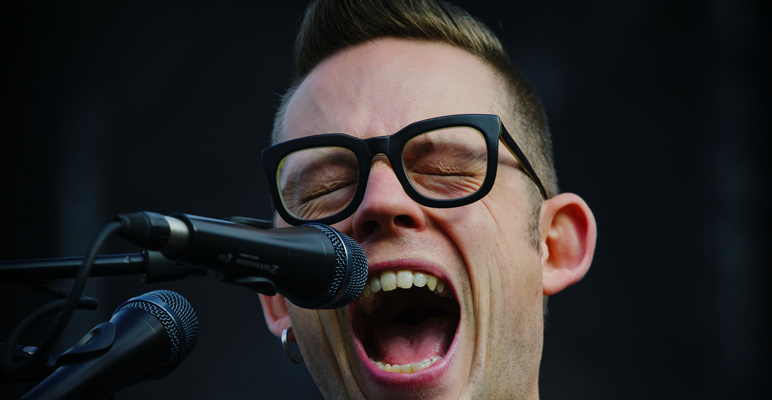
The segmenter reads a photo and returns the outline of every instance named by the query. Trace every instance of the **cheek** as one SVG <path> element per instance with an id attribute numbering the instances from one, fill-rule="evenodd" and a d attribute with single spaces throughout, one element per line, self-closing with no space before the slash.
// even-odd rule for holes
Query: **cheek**
<path id="1" fill-rule="evenodd" d="M 487 196 L 475 203 L 463 207 L 447 209 L 433 209 L 428 211 L 432 217 L 450 237 L 463 256 L 468 265 L 484 265 L 503 268 L 509 274 L 516 265 L 534 257 L 538 261 L 538 254 L 530 243 L 529 227 L 531 216 L 530 204 L 527 197 L 517 188 L 503 187 L 496 185 Z"/>
<path id="2" fill-rule="evenodd" d="M 339 327 L 338 320 L 342 317 L 333 310 L 307 310 L 289 304 L 288 308 L 292 320 L 292 324 L 301 353 L 304 358 L 304 364 L 311 374 L 322 393 L 339 393 L 345 385 L 340 376 L 350 376 L 342 332 Z"/>
<path id="3" fill-rule="evenodd" d="M 530 231 L 531 215 L 531 207 L 527 193 L 523 190 L 509 190 L 505 187 L 500 189 L 496 193 L 483 203 L 493 216 L 503 215 L 507 217 L 494 217 L 497 222 L 496 228 L 494 256 L 492 269 L 496 271 L 496 282 L 492 282 L 492 290 L 500 289 L 503 302 L 509 306 L 515 306 L 530 316 L 532 312 L 541 316 L 542 271 L 541 266 L 541 258 L 538 251 L 533 245 Z M 496 201 L 500 199 L 505 201 Z"/>
<path id="4" fill-rule="evenodd" d="M 303 351 L 306 348 L 312 349 L 314 345 L 312 343 L 320 340 L 317 333 L 321 324 L 319 316 L 313 311 L 299 308 L 287 301 L 287 306 L 292 324 L 293 331 L 296 337 L 298 344 Z"/>
<path id="5" fill-rule="evenodd" d="M 291 227 L 291 225 L 286 222 L 279 216 L 278 212 L 275 212 L 273 217 L 273 221 L 274 227 Z"/>
<path id="6" fill-rule="evenodd" d="M 520 182 L 515 181 L 510 187 L 497 185 L 488 196 L 477 202 L 464 207 L 433 211 L 436 218 L 454 242 L 468 267 L 468 273 L 475 297 L 481 300 L 488 297 L 492 307 L 514 307 L 528 314 L 534 313 L 541 314 L 541 300 L 542 286 L 541 259 L 537 251 L 530 242 L 529 228 L 531 207 L 524 189 L 517 186 Z"/>

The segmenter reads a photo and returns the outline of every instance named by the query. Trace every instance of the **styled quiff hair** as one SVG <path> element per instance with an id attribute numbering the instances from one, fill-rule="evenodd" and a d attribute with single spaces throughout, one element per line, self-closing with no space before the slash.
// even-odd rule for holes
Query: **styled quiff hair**
<path id="1" fill-rule="evenodd" d="M 500 96 L 501 118 L 512 133 L 543 183 L 550 198 L 559 192 L 552 157 L 551 139 L 544 110 L 532 86 L 512 64 L 501 42 L 486 25 L 458 6 L 437 0 L 314 0 L 307 7 L 295 44 L 294 55 L 295 77 L 292 85 L 281 99 L 281 103 L 275 118 L 272 139 L 273 143 L 279 142 L 283 133 L 288 104 L 299 86 L 308 74 L 323 61 L 341 51 L 366 42 L 388 37 L 404 38 L 448 44 L 462 49 L 478 57 L 491 66 L 502 81 L 503 87 Z M 535 205 L 541 203 L 541 196 L 535 184 L 529 186 Z"/>

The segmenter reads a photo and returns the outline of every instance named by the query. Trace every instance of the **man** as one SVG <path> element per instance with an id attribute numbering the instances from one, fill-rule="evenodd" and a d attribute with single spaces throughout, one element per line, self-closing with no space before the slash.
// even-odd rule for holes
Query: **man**
<path id="1" fill-rule="evenodd" d="M 500 43 L 488 29 L 457 7 L 433 1 L 318 1 L 309 6 L 296 43 L 297 82 L 287 93 L 275 120 L 274 145 L 263 153 L 277 212 L 277 226 L 317 221 L 331 225 L 359 242 L 368 258 L 369 275 L 367 287 L 358 300 L 338 310 L 305 310 L 277 297 L 260 296 L 268 326 L 274 334 L 296 339 L 306 365 L 326 398 L 411 399 L 445 398 L 538 399 L 538 374 L 543 342 L 543 315 L 547 297 L 580 280 L 590 267 L 596 239 L 595 219 L 585 202 L 573 193 L 558 194 L 545 118 L 533 90 L 511 65 Z"/>

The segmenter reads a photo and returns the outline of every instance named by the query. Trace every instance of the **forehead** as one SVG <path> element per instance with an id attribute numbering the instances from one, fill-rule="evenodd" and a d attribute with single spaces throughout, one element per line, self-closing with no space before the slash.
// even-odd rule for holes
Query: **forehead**
<path id="1" fill-rule="evenodd" d="M 444 115 L 474 113 L 496 114 L 495 98 L 498 85 L 492 69 L 479 58 L 459 48 L 439 43 L 387 38 L 359 45 L 337 54 L 321 63 L 307 76 L 289 102 L 284 124 L 283 140 L 325 133 L 344 133 L 360 137 L 371 137 L 391 134 L 415 121 Z"/>

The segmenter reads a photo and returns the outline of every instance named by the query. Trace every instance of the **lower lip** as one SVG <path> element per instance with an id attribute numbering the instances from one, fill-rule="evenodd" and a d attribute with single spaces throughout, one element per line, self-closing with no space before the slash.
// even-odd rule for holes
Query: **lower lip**
<path id="1" fill-rule="evenodd" d="M 456 339 L 459 335 L 461 321 L 460 319 L 452 342 L 447 352 L 442 358 L 432 365 L 418 372 L 410 373 L 402 373 L 388 372 L 381 369 L 369 360 L 369 358 L 361 342 L 353 331 L 353 325 L 351 322 L 355 311 L 352 303 L 352 307 L 349 311 L 349 324 L 351 337 L 354 339 L 355 348 L 361 365 L 363 366 L 368 378 L 373 382 L 384 389 L 397 390 L 411 390 L 413 391 L 437 386 L 443 376 L 449 369 L 454 357 L 456 345 Z"/>

